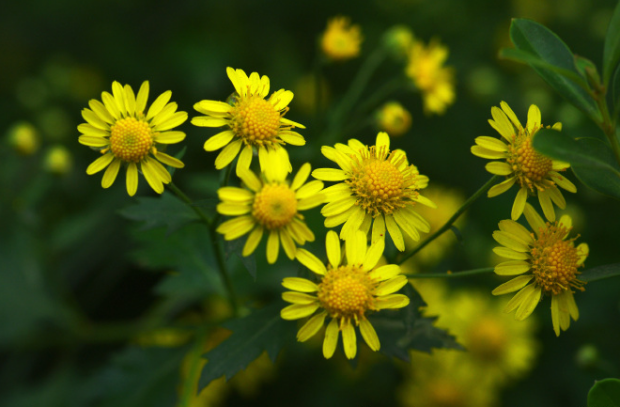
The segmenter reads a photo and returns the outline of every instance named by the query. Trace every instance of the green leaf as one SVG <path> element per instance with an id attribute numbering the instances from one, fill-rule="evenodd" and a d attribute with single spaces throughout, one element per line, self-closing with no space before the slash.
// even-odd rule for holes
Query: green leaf
<path id="1" fill-rule="evenodd" d="M 612 97 L 614 109 L 614 117 L 617 117 L 620 113 L 620 66 L 618 66 L 613 77 L 613 82 L 610 88 L 612 92 Z"/>
<path id="2" fill-rule="evenodd" d="M 510 28 L 510 34 L 512 41 L 517 48 L 539 58 L 546 63 L 580 76 L 574 64 L 574 56 L 564 42 L 554 33 L 546 27 L 531 20 L 523 19 L 513 19 Z M 543 67 L 538 64 L 530 64 L 535 71 L 553 88 L 571 103 L 583 111 L 597 123 L 601 121 L 601 115 L 595 102 L 582 87 L 584 83 L 583 79 L 577 82 L 564 75 Z"/>
<path id="3" fill-rule="evenodd" d="M 164 407 L 175 405 L 177 399 L 181 363 L 184 357 L 189 351 L 189 346 L 174 348 L 149 348 L 129 347 L 113 358 L 110 366 L 93 379 L 100 388 L 99 401 L 95 405 L 103 407 L 133 407 L 137 406 Z"/>
<path id="4" fill-rule="evenodd" d="M 265 351 L 274 362 L 281 348 L 288 342 L 294 340 L 295 336 L 296 324 L 282 319 L 279 312 L 284 305 L 279 301 L 276 303 L 254 312 L 248 316 L 227 322 L 224 327 L 232 331 L 231 335 L 218 346 L 204 355 L 208 361 L 204 367 L 199 382 L 199 391 L 208 385 L 211 381 L 224 375 L 228 380 L 241 370 L 245 368 Z"/>
<path id="5" fill-rule="evenodd" d="M 163 226 L 167 227 L 168 233 L 171 233 L 186 224 L 200 219 L 187 205 L 171 194 L 166 191 L 160 197 L 156 198 L 149 197 L 137 199 L 138 203 L 127 207 L 118 211 L 122 216 L 132 220 L 144 222 L 143 229 L 150 229 Z"/>
<path id="6" fill-rule="evenodd" d="M 447 348 L 463 350 L 464 348 L 448 332 L 433 325 L 437 317 L 429 318 L 423 317 L 419 309 L 426 305 L 419 293 L 409 284 L 404 287 L 402 292 L 410 298 L 410 305 L 397 311 L 383 310 L 369 319 L 377 332 L 381 345 L 380 351 L 385 354 L 409 362 L 409 350 L 413 349 L 430 353 L 433 348 Z"/>
<path id="7" fill-rule="evenodd" d="M 620 263 L 605 265 L 585 270 L 579 275 L 579 279 L 586 282 L 591 282 L 607 278 L 616 276 L 620 276 Z"/>
<path id="8" fill-rule="evenodd" d="M 612 378 L 608 378 L 596 382 L 590 390 L 588 396 L 587 407 L 620 407 L 620 380 Z"/>
<path id="9" fill-rule="evenodd" d="M 502 58 L 511 60 L 550 70 L 566 77 L 574 81 L 582 87 L 588 87 L 587 82 L 583 77 L 571 70 L 565 69 L 551 64 L 542 59 L 538 56 L 530 52 L 521 49 L 513 48 L 505 48 L 500 50 L 499 56 Z"/>
<path id="10" fill-rule="evenodd" d="M 620 3 L 618 3 L 615 9 L 609 25 L 605 41 L 603 59 L 603 83 L 606 87 L 620 60 Z"/>
<path id="11" fill-rule="evenodd" d="M 238 257 L 255 282 L 257 277 L 257 268 L 255 255 L 256 251 L 248 256 L 242 256 L 243 248 L 247 239 L 247 235 L 240 238 L 230 241 L 224 241 L 224 249 L 226 260 L 233 254 Z"/>

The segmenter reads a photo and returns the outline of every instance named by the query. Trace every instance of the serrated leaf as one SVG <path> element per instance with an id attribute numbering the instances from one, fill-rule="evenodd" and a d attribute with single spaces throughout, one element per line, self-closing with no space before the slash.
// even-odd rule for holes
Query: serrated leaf
<path id="1" fill-rule="evenodd" d="M 162 280 L 155 289 L 157 293 L 171 297 L 175 296 L 193 298 L 199 298 L 212 293 L 224 293 L 223 287 L 218 271 L 208 229 L 202 224 L 193 224 L 185 226 L 180 232 L 168 236 L 163 229 L 144 231 L 134 231 L 134 238 L 140 243 L 140 248 L 132 253 L 133 259 L 143 267 L 156 270 L 163 270 L 170 273 Z"/>
<path id="2" fill-rule="evenodd" d="M 546 63 L 580 76 L 574 65 L 574 58 L 573 54 L 563 41 L 554 33 L 544 26 L 528 19 L 513 19 L 510 28 L 510 36 L 513 43 L 517 48 L 539 58 Z M 577 82 L 571 74 L 573 79 L 549 69 L 543 68 L 531 63 L 532 68 L 553 88 L 571 103 L 583 111 L 597 123 L 601 122 L 601 115 L 595 102 L 582 87 L 588 85 L 583 78 Z"/>
<path id="3" fill-rule="evenodd" d="M 255 255 L 256 251 L 249 256 L 243 256 L 242 254 L 245 243 L 247 239 L 247 235 L 240 238 L 230 241 L 225 241 L 224 245 L 224 249 L 226 260 L 232 255 L 237 256 L 245 267 L 246 269 L 252 277 L 254 281 L 256 281 L 257 275 L 257 268 Z"/>
<path id="4" fill-rule="evenodd" d="M 409 362 L 409 350 L 417 350 L 430 353 L 432 348 L 447 348 L 463 350 L 464 348 L 448 332 L 433 325 L 436 318 L 423 317 L 420 308 L 426 305 L 419 293 L 408 283 L 401 292 L 410 298 L 410 305 L 397 311 L 391 311 L 383 310 L 374 317 L 369 318 L 376 330 L 381 343 L 381 353 Z"/>
<path id="5" fill-rule="evenodd" d="M 232 331 L 231 335 L 217 347 L 204 355 L 208 361 L 204 367 L 199 382 L 199 391 L 206 386 L 213 380 L 223 376 L 229 381 L 236 373 L 245 368 L 265 351 L 274 362 L 281 348 L 288 342 L 294 340 L 296 325 L 284 320 L 280 316 L 280 311 L 283 306 L 279 301 L 255 312 L 245 317 L 227 322 L 224 327 Z"/>
<path id="6" fill-rule="evenodd" d="M 119 214 L 129 219 L 144 223 L 143 228 L 145 230 L 165 226 L 169 234 L 170 233 L 189 223 L 199 220 L 195 212 L 184 203 L 170 193 L 166 191 L 159 197 L 155 198 L 150 197 L 138 198 L 138 203 L 127 207 L 118 211 Z"/>
<path id="7" fill-rule="evenodd" d="M 620 263 L 605 265 L 585 270 L 579 275 L 579 279 L 586 282 L 591 282 L 607 278 L 616 276 L 620 276 Z"/>
<path id="8" fill-rule="evenodd" d="M 607 86 L 612 75 L 620 61 L 620 3 L 618 3 L 615 9 L 607 30 L 605 41 L 603 57 L 603 84 Z"/>
<path id="9" fill-rule="evenodd" d="M 588 394 L 588 398 L 587 407 L 620 407 L 620 380 L 612 378 L 608 378 L 596 382 L 590 390 Z"/>
<path id="10" fill-rule="evenodd" d="M 177 398 L 181 362 L 189 350 L 189 346 L 174 348 L 148 348 L 130 347 L 124 350 L 113 358 L 110 366 L 93 379 L 100 385 L 99 402 L 93 405 L 104 407 L 133 407 L 137 406 L 166 407 L 174 405 Z"/>

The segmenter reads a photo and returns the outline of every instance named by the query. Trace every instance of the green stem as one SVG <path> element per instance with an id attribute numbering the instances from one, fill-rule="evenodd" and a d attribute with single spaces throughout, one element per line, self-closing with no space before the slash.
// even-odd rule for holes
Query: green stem
<path id="1" fill-rule="evenodd" d="M 213 221 L 209 219 L 200 208 L 194 205 L 192 200 L 184 193 L 172 182 L 166 185 L 175 195 L 183 201 L 205 222 L 208 227 L 211 227 Z"/>
<path id="2" fill-rule="evenodd" d="M 455 278 L 464 277 L 482 274 L 490 273 L 494 271 L 495 267 L 491 267 L 487 268 L 484 268 L 468 270 L 464 271 L 454 272 L 449 271 L 445 273 L 423 273 L 407 274 L 408 278 L 420 279 L 427 278 Z"/>
<path id="3" fill-rule="evenodd" d="M 610 116 L 606 96 L 606 91 L 598 92 L 594 97 L 602 115 L 603 122 L 599 124 L 607 138 L 609 142 L 617 162 L 620 166 L 620 146 L 616 133 L 615 118 L 613 121 Z"/>
<path id="4" fill-rule="evenodd" d="M 407 86 L 408 82 L 405 78 L 399 76 L 387 82 L 382 86 L 375 91 L 372 95 L 365 99 L 364 103 L 361 103 L 356 111 L 362 114 L 374 108 L 394 92 L 402 89 Z"/>
<path id="5" fill-rule="evenodd" d="M 197 333 L 192 351 L 189 371 L 187 377 L 183 383 L 183 388 L 179 405 L 182 407 L 190 407 L 194 394 L 196 394 L 196 385 L 200 376 L 201 370 L 201 363 L 204 346 L 207 330 L 205 329 L 200 329 Z"/>
<path id="6" fill-rule="evenodd" d="M 450 228 L 455 221 L 481 196 L 492 187 L 499 177 L 498 175 L 494 175 L 490 180 L 486 182 L 483 186 L 466 201 L 454 214 L 443 226 L 430 236 L 428 237 L 413 250 L 400 259 L 399 264 L 403 264 L 407 260 L 413 256 Z"/>

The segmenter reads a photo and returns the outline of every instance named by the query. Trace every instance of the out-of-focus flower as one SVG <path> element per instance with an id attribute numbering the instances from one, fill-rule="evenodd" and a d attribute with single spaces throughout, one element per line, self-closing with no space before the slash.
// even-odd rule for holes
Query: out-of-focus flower
<path id="1" fill-rule="evenodd" d="M 180 142 L 185 139 L 185 133 L 178 131 L 169 131 L 187 121 L 187 112 L 177 111 L 177 103 L 169 103 L 172 91 L 166 91 L 158 97 L 146 112 L 146 108 L 149 92 L 149 81 L 144 81 L 136 97 L 131 87 L 115 81 L 112 85 L 112 93 L 102 92 L 103 103 L 94 99 L 89 101 L 90 109 L 86 108 L 82 110 L 82 115 L 86 122 L 77 126 L 80 132 L 79 143 L 99 150 L 102 156 L 89 165 L 86 171 L 90 176 L 106 168 L 102 181 L 102 188 L 108 188 L 113 184 L 122 165 L 127 167 L 126 178 L 127 191 L 130 196 L 135 195 L 138 185 L 138 170 L 140 169 L 148 183 L 154 191 L 161 194 L 164 189 L 163 185 L 171 182 L 171 175 L 161 163 L 176 168 L 183 168 L 184 164 L 179 160 L 160 151 L 163 146 Z"/>
<path id="2" fill-rule="evenodd" d="M 19 122 L 12 126 L 9 130 L 7 134 L 8 143 L 20 154 L 25 155 L 32 155 L 38 151 L 40 143 L 40 137 L 38 132 L 32 124 L 25 122 Z"/>
<path id="3" fill-rule="evenodd" d="M 229 67 L 225 70 L 235 89 L 235 93 L 229 97 L 227 102 L 204 100 L 195 104 L 194 109 L 205 115 L 192 118 L 192 124 L 202 127 L 218 127 L 227 126 L 228 129 L 209 138 L 204 145 L 205 151 L 213 151 L 223 148 L 214 162 L 217 170 L 227 167 L 239 154 L 237 165 L 237 175 L 251 166 L 254 147 L 257 151 L 262 171 L 276 159 L 289 173 L 292 169 L 287 151 L 281 146 L 287 143 L 298 146 L 305 145 L 305 139 L 298 133 L 291 130 L 296 127 L 305 129 L 303 125 L 284 118 L 289 109 L 288 105 L 294 96 L 291 91 L 280 89 L 266 99 L 270 89 L 270 80 L 265 74 L 261 77 L 255 71 L 248 77 L 243 70 Z"/>
<path id="4" fill-rule="evenodd" d="M 304 249 L 298 249 L 297 260 L 321 278 L 321 282 L 317 284 L 309 280 L 295 277 L 284 279 L 282 285 L 291 290 L 282 294 L 282 298 L 292 304 L 281 310 L 281 318 L 288 320 L 295 320 L 311 316 L 319 309 L 319 313 L 311 317 L 298 332 L 297 337 L 298 341 L 303 342 L 315 335 L 324 325 L 325 319 L 329 316 L 331 320 L 326 329 L 323 345 L 323 354 L 325 358 L 331 358 L 335 351 L 341 331 L 346 358 L 353 359 L 357 352 L 356 332 L 354 326 L 358 326 L 363 338 L 372 351 L 380 350 L 379 339 L 372 325 L 366 317 L 369 312 L 406 307 L 409 303 L 409 298 L 404 294 L 394 294 L 408 283 L 399 266 L 393 264 L 376 267 L 384 251 L 384 240 L 377 240 L 368 249 L 366 235 L 358 230 L 355 237 L 346 241 L 345 253 L 346 265 L 342 263 L 341 243 L 335 231 L 329 231 L 326 236 L 327 266 L 314 255 Z"/>
<path id="5" fill-rule="evenodd" d="M 528 112 L 528 119 L 527 124 L 524 128 L 508 104 L 502 101 L 500 104 L 501 108 L 494 107 L 490 110 L 494 119 L 489 119 L 489 123 L 509 144 L 492 137 L 480 136 L 475 139 L 476 145 L 471 147 L 471 151 L 474 155 L 491 160 L 500 160 L 487 163 L 485 167 L 489 173 L 508 177 L 506 180 L 492 187 L 488 192 L 488 197 L 494 197 L 507 191 L 516 183 L 519 187 L 512 209 L 511 216 L 512 220 L 517 220 L 523 212 L 528 195 L 537 196 L 546 218 L 551 222 L 555 221 L 555 213 L 553 203 L 563 210 L 567 204 L 557 185 L 570 192 L 576 192 L 575 185 L 557 172 L 564 170 L 569 167 L 568 163 L 554 160 L 535 151 L 532 145 L 533 138 L 538 130 L 542 128 L 540 111 L 537 106 L 531 105 Z M 555 123 L 552 128 L 561 131 L 561 123 Z"/>
<path id="6" fill-rule="evenodd" d="M 314 234 L 307 226 L 300 211 L 305 211 L 324 203 L 325 198 L 321 191 L 324 184 L 320 181 L 312 181 L 305 184 L 312 168 L 308 162 L 302 166 L 291 183 L 286 180 L 288 171 L 275 161 L 268 166 L 261 179 L 248 169 L 238 174 L 247 188 L 223 187 L 218 190 L 218 195 L 222 202 L 217 207 L 217 211 L 222 214 L 235 217 L 219 225 L 217 231 L 227 240 L 233 240 L 249 233 L 242 254 L 247 257 L 254 252 L 264 233 L 268 233 L 266 258 L 271 265 L 277 260 L 280 242 L 290 260 L 296 258 L 296 243 L 303 246 L 306 241 L 314 241 Z"/>
<path id="7" fill-rule="evenodd" d="M 412 120 L 411 115 L 399 102 L 393 101 L 388 101 L 376 112 L 376 121 L 380 130 L 384 131 L 393 136 L 399 136 L 404 134 L 410 129 Z"/>
<path id="8" fill-rule="evenodd" d="M 329 20 L 326 30 L 323 34 L 321 40 L 321 51 L 330 59 L 336 61 L 343 61 L 357 57 L 360 52 L 361 43 L 363 39 L 359 25 L 351 25 L 349 17 L 338 16 Z"/>
<path id="9" fill-rule="evenodd" d="M 500 295 L 518 291 L 503 310 L 508 313 L 516 310 L 516 320 L 524 320 L 532 313 L 544 295 L 550 295 L 552 320 L 555 333 L 559 337 L 560 331 L 569 329 L 571 316 L 575 321 L 579 318 L 579 312 L 573 296 L 572 288 L 582 291 L 584 283 L 578 279 L 578 268 L 582 266 L 589 253 L 588 245 L 584 242 L 574 248 L 574 238 L 566 240 L 572 228 L 572 219 L 566 215 L 562 216 L 559 222 L 545 223 L 531 205 L 526 203 L 524 213 L 533 233 L 513 220 L 504 220 L 499 223 L 500 230 L 493 233 L 493 238 L 503 246 L 494 248 L 494 253 L 511 260 L 498 264 L 495 268 L 495 274 L 516 277 L 492 290 L 494 295 Z"/>
<path id="10" fill-rule="evenodd" d="M 401 150 L 390 151 L 390 139 L 387 133 L 381 132 L 377 134 L 376 145 L 368 147 L 355 139 L 350 139 L 347 145 L 338 143 L 334 147 L 322 146 L 323 155 L 338 165 L 341 169 L 323 168 L 314 170 L 312 174 L 316 179 L 340 182 L 323 190 L 329 203 L 322 208 L 321 213 L 326 217 L 325 224 L 326 228 L 332 228 L 344 223 L 339 236 L 345 240 L 354 238 L 358 230 L 368 233 L 372 225 L 372 242 L 385 239 L 386 228 L 398 250 L 405 251 L 403 232 L 416 242 L 420 237 L 418 230 L 428 233 L 429 223 L 412 208 L 417 202 L 435 208 L 434 202 L 419 194 L 419 190 L 428 187 L 428 176 L 420 175 L 417 168 L 407 161 L 406 153 Z"/>
<path id="11" fill-rule="evenodd" d="M 413 32 L 407 26 L 401 25 L 397 25 L 390 28 L 384 35 L 383 39 L 385 47 L 390 51 L 391 55 L 400 60 L 406 58 L 411 47 L 412 47 L 414 40 Z"/>
<path id="12" fill-rule="evenodd" d="M 63 146 L 59 145 L 55 145 L 48 150 L 45 156 L 43 165 L 45 170 L 51 173 L 58 175 L 64 175 L 69 172 L 72 168 L 73 164 L 73 160 L 70 152 Z"/>
<path id="13" fill-rule="evenodd" d="M 415 85 L 422 93 L 424 105 L 424 109 L 427 114 L 443 114 L 448 106 L 452 104 L 455 98 L 454 83 L 454 73 L 453 68 L 444 66 L 444 63 L 448 56 L 448 49 L 435 40 L 432 40 L 427 47 L 420 41 L 415 41 L 409 52 L 409 58 L 408 65 L 405 72 L 413 81 Z"/>

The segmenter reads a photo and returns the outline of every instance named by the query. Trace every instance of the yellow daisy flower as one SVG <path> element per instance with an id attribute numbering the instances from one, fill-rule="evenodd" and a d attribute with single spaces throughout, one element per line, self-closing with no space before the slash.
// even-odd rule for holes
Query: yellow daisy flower
<path id="1" fill-rule="evenodd" d="M 357 57 L 360 52 L 361 43 L 363 39 L 359 25 L 350 25 L 350 18 L 340 16 L 332 18 L 328 22 L 327 28 L 322 36 L 321 41 L 321 48 L 324 54 L 333 61 L 343 61 Z"/>
<path id="2" fill-rule="evenodd" d="M 130 85 L 123 86 L 115 81 L 112 85 L 112 93 L 102 92 L 103 103 L 94 99 L 89 101 L 90 109 L 86 108 L 82 110 L 82 115 L 86 122 L 77 126 L 80 132 L 79 143 L 98 149 L 103 155 L 88 166 L 86 173 L 91 175 L 107 168 L 102 179 L 102 188 L 109 188 L 115 180 L 122 164 L 127 167 L 126 178 L 127 191 L 130 196 L 135 195 L 138 185 L 138 171 L 140 170 L 153 190 L 161 194 L 164 189 L 163 184 L 171 183 L 171 176 L 167 170 L 160 162 L 175 168 L 183 168 L 184 164 L 179 160 L 160 151 L 161 145 L 178 143 L 185 138 L 185 133 L 178 131 L 169 131 L 187 121 L 187 112 L 177 112 L 177 103 L 168 103 L 172 94 L 169 90 L 158 96 L 147 112 L 146 108 L 149 92 L 149 81 L 144 81 L 136 97 Z"/>
<path id="3" fill-rule="evenodd" d="M 376 121 L 379 128 L 393 136 L 399 136 L 405 134 L 410 129 L 412 121 L 411 115 L 399 102 L 393 101 L 388 101 L 376 112 Z"/>
<path id="4" fill-rule="evenodd" d="M 546 218 L 551 222 L 555 222 L 555 214 L 552 202 L 562 209 L 566 206 L 565 199 L 557 186 L 574 193 L 576 189 L 575 185 L 556 171 L 562 171 L 569 167 L 568 163 L 551 159 L 535 151 L 532 146 L 532 140 L 537 131 L 542 128 L 540 109 L 535 105 L 531 105 L 528 112 L 528 119 L 527 124 L 524 128 L 508 104 L 502 101 L 500 107 L 492 107 L 491 111 L 493 118 L 488 120 L 491 125 L 508 143 L 498 139 L 486 136 L 480 136 L 475 139 L 476 145 L 471 147 L 471 152 L 475 155 L 483 158 L 502 161 L 493 161 L 487 164 L 485 168 L 492 174 L 507 176 L 506 180 L 492 187 L 488 192 L 488 197 L 494 197 L 509 190 L 516 182 L 520 187 L 513 204 L 511 216 L 512 220 L 517 220 L 523 212 L 528 195 L 533 196 L 537 195 Z M 552 128 L 561 131 L 561 123 L 555 123 Z"/>
<path id="5" fill-rule="evenodd" d="M 448 106 L 452 104 L 455 98 L 454 83 L 454 72 L 452 68 L 443 66 L 444 63 L 448 56 L 448 49 L 437 41 L 431 41 L 427 48 L 422 41 L 415 41 L 409 52 L 408 65 L 405 72 L 412 79 L 416 86 L 422 93 L 424 105 L 424 109 L 427 114 L 432 113 L 443 114 Z"/>
<path id="6" fill-rule="evenodd" d="M 340 169 L 323 168 L 314 170 L 312 174 L 315 178 L 325 181 L 343 181 L 325 189 L 327 203 L 320 212 L 326 217 L 325 224 L 326 228 L 332 228 L 344 223 L 339 237 L 346 240 L 355 236 L 357 229 L 368 233 L 372 224 L 372 241 L 385 239 L 386 227 L 397 249 L 405 251 L 403 232 L 416 242 L 420 237 L 418 231 L 427 232 L 431 229 L 429 223 L 412 209 L 415 204 L 419 203 L 435 208 L 434 203 L 417 192 L 428 185 L 428 177 L 420 174 L 415 166 L 408 163 L 405 152 L 401 150 L 390 151 L 390 139 L 387 133 L 381 131 L 377 136 L 375 146 L 368 147 L 355 139 L 350 139 L 347 145 L 337 143 L 335 147 L 323 146 L 322 151 L 324 156 L 339 165 Z"/>
<path id="7" fill-rule="evenodd" d="M 324 196 L 321 192 L 324 184 L 320 181 L 312 181 L 305 184 L 311 170 L 310 164 L 306 163 L 299 169 L 291 184 L 286 179 L 288 171 L 281 167 L 270 166 L 261 179 L 249 170 L 242 171 L 239 176 L 247 188 L 223 187 L 218 190 L 218 195 L 221 201 L 216 210 L 221 214 L 235 217 L 224 222 L 217 228 L 217 232 L 224 234 L 225 240 L 233 240 L 249 233 L 241 255 L 248 256 L 254 252 L 266 230 L 268 234 L 266 257 L 270 264 L 275 263 L 278 257 L 280 241 L 287 256 L 292 260 L 296 254 L 296 243 L 301 246 L 307 241 L 314 241 L 314 234 L 307 226 L 300 212 L 316 207 L 324 202 Z"/>
<path id="8" fill-rule="evenodd" d="M 235 89 L 235 93 L 225 102 L 204 100 L 194 104 L 194 109 L 206 115 L 192 118 L 192 124 L 202 127 L 217 127 L 228 126 L 228 129 L 209 138 L 204 145 L 205 151 L 213 151 L 223 148 L 215 161 L 215 166 L 218 170 L 227 166 L 239 155 L 237 166 L 237 174 L 250 167 L 254 148 L 258 149 L 258 155 L 262 171 L 275 160 L 279 161 L 290 173 L 292 169 L 287 151 L 281 146 L 287 143 L 297 146 L 305 145 L 305 139 L 298 133 L 291 130 L 296 127 L 305 128 L 303 125 L 284 118 L 289 109 L 288 105 L 294 96 L 291 91 L 280 89 L 266 99 L 270 89 L 270 79 L 266 76 L 259 77 L 258 73 L 254 72 L 248 77 L 243 70 L 229 67 L 225 70 Z"/>
<path id="9" fill-rule="evenodd" d="M 407 278 L 401 274 L 400 266 L 392 264 L 376 267 L 384 251 L 384 242 L 380 240 L 374 243 L 368 249 L 366 235 L 359 230 L 353 239 L 347 240 L 345 250 L 346 265 L 342 263 L 341 245 L 337 233 L 329 230 L 326 237 L 327 266 L 314 255 L 304 249 L 298 249 L 296 259 L 320 277 L 322 281 L 317 284 L 309 280 L 295 277 L 284 279 L 282 285 L 292 291 L 284 292 L 281 298 L 292 304 L 281 310 L 281 317 L 286 320 L 295 320 L 307 317 L 321 310 L 306 322 L 298 332 L 297 337 L 298 341 L 303 342 L 314 336 L 324 325 L 327 315 L 332 319 L 326 329 L 323 345 L 323 356 L 328 359 L 334 354 L 341 331 L 346 358 L 353 359 L 357 353 L 356 334 L 354 325 L 359 327 L 362 336 L 370 348 L 374 351 L 380 350 L 380 342 L 372 325 L 366 317 L 368 313 L 385 309 L 397 309 L 409 305 L 409 299 L 405 294 L 394 294 L 407 284 Z"/>
<path id="10" fill-rule="evenodd" d="M 579 315 L 571 287 L 584 292 L 584 282 L 578 280 L 578 268 L 582 266 L 589 252 L 588 244 L 582 243 L 574 248 L 574 238 L 566 240 L 572 227 L 572 219 L 567 215 L 562 216 L 559 222 L 546 223 L 530 204 L 526 204 L 524 211 L 526 218 L 534 233 L 530 233 L 526 228 L 512 220 L 504 220 L 499 223 L 500 230 L 493 233 L 493 238 L 504 247 L 493 248 L 495 253 L 510 260 L 499 264 L 494 268 L 497 275 L 519 276 L 493 289 L 493 296 L 519 291 L 505 307 L 504 312 L 516 311 L 516 320 L 523 320 L 531 314 L 544 294 L 551 295 L 551 309 L 554 331 L 558 337 L 561 330 L 569 329 L 571 316 L 576 322 Z"/>

